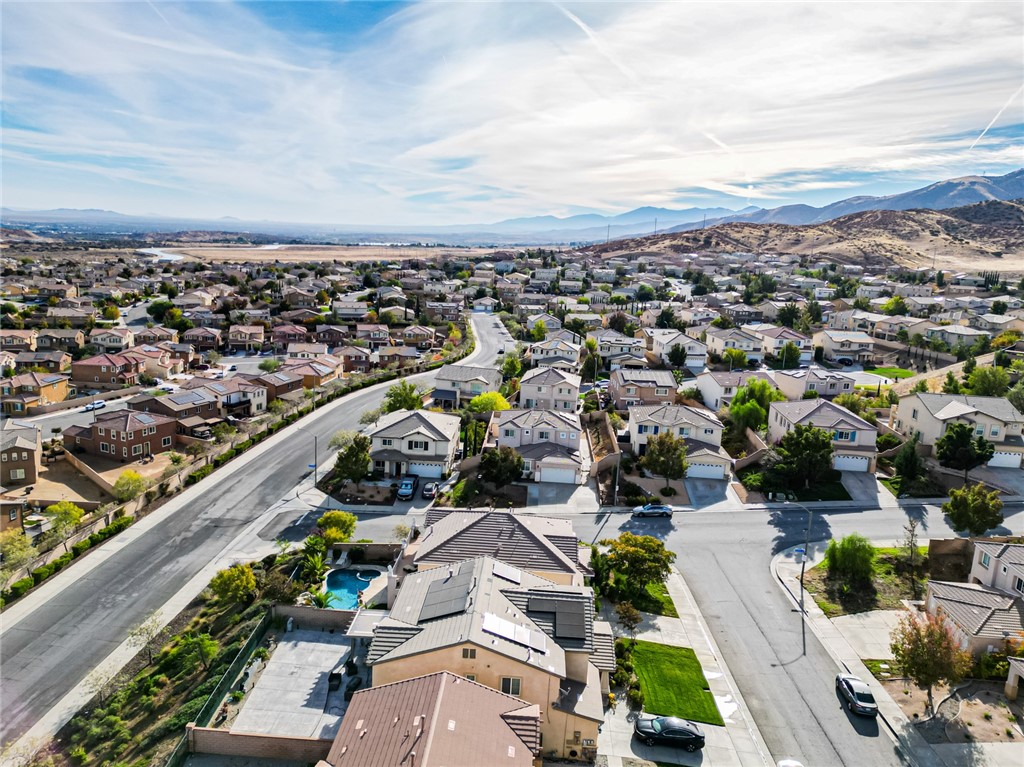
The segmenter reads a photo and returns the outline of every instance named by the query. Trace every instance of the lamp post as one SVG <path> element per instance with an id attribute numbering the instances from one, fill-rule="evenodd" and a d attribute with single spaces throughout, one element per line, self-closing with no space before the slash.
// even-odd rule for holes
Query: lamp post
<path id="1" fill-rule="evenodd" d="M 806 656 L 806 615 L 804 607 L 805 591 L 804 579 L 809 546 L 809 541 L 811 529 L 813 521 L 813 512 L 805 506 L 797 502 L 792 503 L 804 510 L 807 514 L 807 523 L 804 546 L 801 553 L 800 588 L 799 607 L 801 618 L 802 654 Z M 792 502 L 786 501 L 787 506 Z"/>

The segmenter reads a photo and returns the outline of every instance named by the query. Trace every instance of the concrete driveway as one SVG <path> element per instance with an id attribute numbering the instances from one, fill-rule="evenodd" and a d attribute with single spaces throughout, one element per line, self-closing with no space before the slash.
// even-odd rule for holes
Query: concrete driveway
<path id="1" fill-rule="evenodd" d="M 1024 495 L 1024 472 L 1017 468 L 1005 468 L 979 467 L 971 471 L 970 475 L 971 479 L 990 482 L 995 486 L 1005 489 L 1017 495 Z"/>
<path id="2" fill-rule="evenodd" d="M 832 619 L 832 623 L 840 632 L 860 658 L 889 660 L 893 657 L 890 647 L 890 635 L 904 611 L 897 610 L 875 610 L 863 613 L 839 616 Z"/>
<path id="3" fill-rule="evenodd" d="M 868 504 L 877 504 L 884 498 L 892 498 L 891 494 L 880 486 L 874 473 L 866 472 L 842 471 L 841 482 L 849 493 L 852 500 Z"/>
<path id="4" fill-rule="evenodd" d="M 527 488 L 527 507 L 558 507 L 558 511 L 562 513 L 579 513 L 583 514 L 596 513 L 599 508 L 598 498 L 594 489 L 590 484 L 584 485 L 553 483 L 530 483 Z"/>
<path id="5" fill-rule="evenodd" d="M 699 478 L 686 478 L 685 484 L 691 505 L 695 508 L 701 508 L 729 501 L 729 483 L 724 480 L 719 480 Z"/>

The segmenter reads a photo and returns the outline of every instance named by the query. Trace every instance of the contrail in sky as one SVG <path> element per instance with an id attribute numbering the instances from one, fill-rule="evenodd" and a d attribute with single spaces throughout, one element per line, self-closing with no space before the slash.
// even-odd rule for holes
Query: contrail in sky
<path id="1" fill-rule="evenodd" d="M 1022 84 L 1011 96 L 1003 106 L 992 119 L 986 127 L 970 146 L 970 150 L 973 150 L 1006 109 L 1024 89 L 1024 84 Z"/>

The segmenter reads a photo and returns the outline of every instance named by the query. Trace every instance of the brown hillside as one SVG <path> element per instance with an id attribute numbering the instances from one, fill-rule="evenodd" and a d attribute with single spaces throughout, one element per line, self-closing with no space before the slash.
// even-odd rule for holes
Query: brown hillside
<path id="1" fill-rule="evenodd" d="M 832 258 L 840 262 L 877 266 L 895 263 L 905 266 L 932 266 L 948 270 L 982 270 L 1024 273 L 1024 200 L 983 202 L 974 205 L 944 210 L 868 211 L 848 215 L 820 224 L 797 226 L 774 224 L 727 223 L 703 230 L 670 233 L 592 246 L 589 251 L 605 256 L 646 253 L 735 252 L 785 253 Z"/>

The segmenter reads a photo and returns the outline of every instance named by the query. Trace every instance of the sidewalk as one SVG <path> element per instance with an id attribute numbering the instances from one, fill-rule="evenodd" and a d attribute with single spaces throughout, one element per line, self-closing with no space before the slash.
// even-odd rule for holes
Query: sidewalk
<path id="1" fill-rule="evenodd" d="M 842 670 L 860 677 L 871 689 L 879 708 L 879 718 L 884 725 L 884 729 L 893 739 L 900 753 L 914 767 L 944 767 L 936 752 L 917 731 L 882 685 L 878 683 L 849 642 L 831 620 L 827 618 L 809 594 L 805 594 L 804 607 L 806 624 L 837 663 L 837 671 Z M 772 573 L 797 606 L 799 602 L 801 565 L 794 547 L 779 554 L 772 560 Z M 827 542 L 810 543 L 807 560 L 807 569 L 821 561 Z M 988 762 L 993 767 L 1001 763 Z M 1019 761 L 1014 761 L 1013 766 L 1019 765 Z"/>
<path id="2" fill-rule="evenodd" d="M 603 757 L 609 767 L 621 767 L 625 764 L 635 764 L 637 759 L 709 767 L 764 767 L 773 763 L 766 745 L 724 662 L 686 583 L 674 568 L 665 583 L 680 617 L 674 618 L 644 614 L 644 620 L 637 634 L 637 639 L 692 648 L 701 664 L 725 726 L 702 725 L 707 742 L 703 751 L 690 754 L 668 746 L 647 746 L 632 738 L 634 716 L 623 699 L 614 711 L 608 710 L 598 741 L 599 763 Z M 603 605 L 602 617 L 616 626 L 616 618 L 610 605 Z"/>

